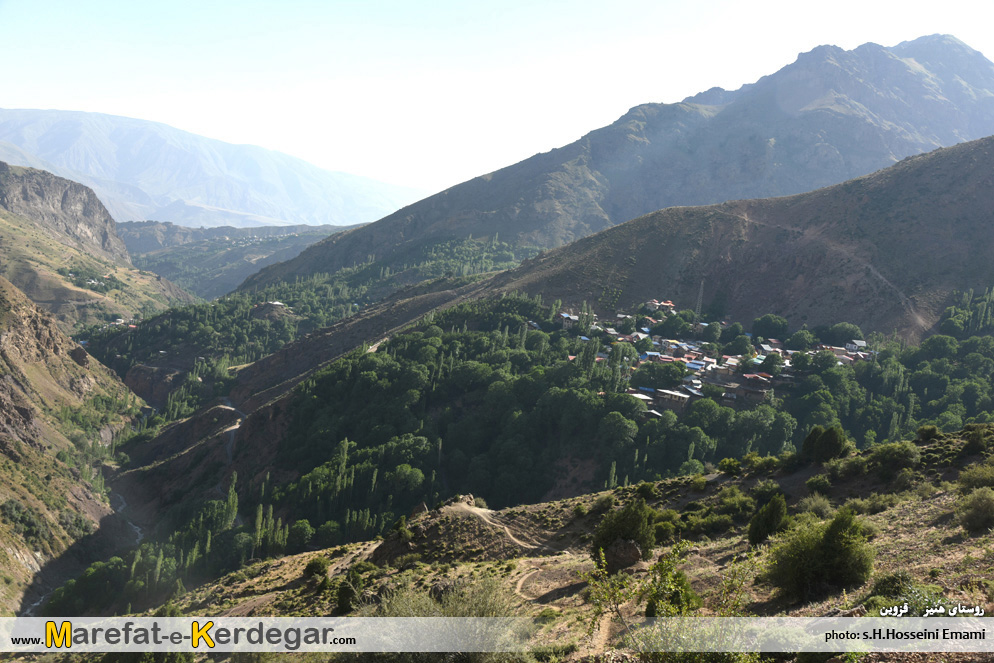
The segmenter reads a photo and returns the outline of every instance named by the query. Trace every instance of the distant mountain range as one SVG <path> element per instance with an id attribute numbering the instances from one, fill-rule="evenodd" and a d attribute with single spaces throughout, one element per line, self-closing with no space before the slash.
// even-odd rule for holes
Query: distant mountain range
<path id="1" fill-rule="evenodd" d="M 0 159 L 12 164 L 43 169 L 91 186 L 117 221 L 147 220 L 168 221 L 187 226 L 252 226 L 306 224 L 350 225 L 373 221 L 416 199 L 424 193 L 357 176 L 324 170 L 302 160 L 280 153 L 249 145 L 235 145 L 191 134 L 159 123 L 102 114 L 52 110 L 0 110 Z"/>
<path id="2" fill-rule="evenodd" d="M 774 74 L 733 92 L 716 88 L 674 104 L 646 104 L 632 109 L 612 125 L 592 132 L 574 143 L 477 178 L 420 201 L 377 222 L 315 244 L 292 261 L 267 268 L 247 281 L 246 288 L 319 272 L 331 272 L 371 255 L 388 267 L 414 260 L 430 245 L 453 239 L 494 236 L 519 245 L 557 247 L 661 208 L 801 193 L 856 177 L 890 165 L 908 156 L 994 133 L 994 64 L 952 36 L 933 35 L 888 48 L 868 43 L 851 51 L 821 45 Z"/>

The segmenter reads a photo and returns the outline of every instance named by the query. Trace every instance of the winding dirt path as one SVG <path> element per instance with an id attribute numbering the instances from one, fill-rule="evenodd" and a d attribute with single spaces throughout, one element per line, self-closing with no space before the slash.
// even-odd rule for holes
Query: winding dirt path
<path id="1" fill-rule="evenodd" d="M 522 548 L 530 550 L 546 550 L 558 553 L 565 551 L 544 544 L 524 541 L 513 534 L 508 526 L 493 520 L 490 516 L 493 511 L 472 506 L 464 502 L 455 502 L 450 508 L 460 511 L 468 512 L 492 527 L 503 530 L 509 539 L 515 544 Z"/>

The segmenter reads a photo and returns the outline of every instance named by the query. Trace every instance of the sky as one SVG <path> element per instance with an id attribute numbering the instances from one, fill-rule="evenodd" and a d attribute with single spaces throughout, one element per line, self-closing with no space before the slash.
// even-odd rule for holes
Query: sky
<path id="1" fill-rule="evenodd" d="M 994 3 L 961 0 L 888 2 L 838 0 L 815 4 L 795 1 L 506 0 L 409 2 L 366 0 L 210 1 L 0 0 L 0 50 L 5 64 L 0 107 L 92 111 L 156 121 L 208 137 L 282 151 L 322 167 L 433 192 L 571 142 L 645 102 L 674 102 L 717 85 L 732 90 L 781 68 L 818 45 L 833 44 L 849 49 L 870 41 L 889 46 L 927 34 L 949 33 L 994 59 Z"/>

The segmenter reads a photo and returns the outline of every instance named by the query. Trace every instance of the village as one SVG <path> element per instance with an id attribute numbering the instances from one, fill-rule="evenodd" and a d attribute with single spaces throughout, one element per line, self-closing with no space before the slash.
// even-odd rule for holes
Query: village
<path id="1" fill-rule="evenodd" d="M 745 331 L 750 340 L 751 352 L 735 355 L 717 355 L 715 346 L 705 341 L 666 338 L 651 331 L 670 317 L 678 314 L 672 301 L 652 299 L 642 304 L 637 314 L 617 313 L 614 324 L 622 328 L 628 320 L 637 320 L 642 326 L 632 333 L 623 333 L 599 320 L 596 313 L 586 314 L 590 323 L 579 338 L 583 342 L 596 341 L 612 347 L 622 344 L 630 344 L 636 348 L 637 357 L 630 365 L 634 372 L 647 364 L 681 364 L 684 374 L 679 385 L 663 388 L 644 386 L 629 386 L 625 392 L 644 403 L 649 417 L 661 417 L 660 408 L 680 412 L 695 400 L 720 393 L 721 404 L 733 407 L 749 407 L 771 400 L 775 388 L 793 385 L 795 377 L 791 372 L 797 354 L 813 355 L 827 351 L 834 355 L 838 364 L 844 365 L 859 361 L 873 361 L 874 354 L 863 339 L 852 339 L 843 347 L 817 343 L 805 351 L 786 349 L 783 341 L 775 338 L 757 339 L 753 345 L 753 335 Z M 563 330 L 575 330 L 581 327 L 581 315 L 564 311 L 556 315 Z M 697 321 L 690 327 L 695 336 L 701 336 L 702 330 L 712 324 L 724 329 L 730 323 Z M 609 353 L 598 350 L 596 362 L 608 361 Z M 569 355 L 571 361 L 576 360 L 576 355 Z"/>

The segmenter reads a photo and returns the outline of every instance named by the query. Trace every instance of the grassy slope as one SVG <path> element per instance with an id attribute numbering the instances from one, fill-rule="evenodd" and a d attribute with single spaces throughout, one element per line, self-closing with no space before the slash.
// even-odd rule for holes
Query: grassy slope
<path id="1" fill-rule="evenodd" d="M 192 297 L 174 285 L 150 273 L 103 259 L 62 243 L 37 227 L 29 218 L 0 211 L 0 245 L 2 253 L 0 272 L 37 304 L 54 315 L 66 330 L 78 323 L 85 325 L 100 323 L 118 317 L 129 319 L 134 316 L 162 310 L 171 305 L 192 302 Z M 70 270 L 83 268 L 101 275 L 111 273 L 124 287 L 101 293 L 73 284 L 71 279 L 58 273 L 59 268 Z"/>
<path id="2" fill-rule="evenodd" d="M 381 542 L 368 542 L 261 562 L 184 595 L 178 604 L 185 613 L 203 615 L 321 615 L 334 613 L 335 595 L 304 575 L 304 567 L 315 555 L 329 557 L 332 586 L 355 561 L 372 560 L 383 565 L 366 575 L 372 589 L 366 600 L 374 602 L 380 587 L 412 584 L 425 590 L 455 581 L 495 577 L 514 595 L 520 614 L 536 617 L 544 610 L 551 623 L 537 630 L 532 645 L 576 643 L 578 653 L 589 653 L 617 643 L 621 625 L 601 619 L 592 635 L 586 634 L 593 610 L 585 597 L 583 574 L 592 568 L 587 551 L 590 534 L 602 515 L 591 512 L 602 493 L 555 502 L 517 507 L 496 512 L 477 509 L 461 500 L 411 519 L 412 545 L 402 545 L 395 534 Z M 873 473 L 835 482 L 828 496 L 836 507 L 851 498 L 865 498 L 874 493 L 893 496 L 891 506 L 865 518 L 875 531 L 870 541 L 877 552 L 874 576 L 865 585 L 815 596 L 805 603 L 786 600 L 758 576 L 771 548 L 762 546 L 753 561 L 740 566 L 734 560 L 748 550 L 744 524 L 711 538 L 698 536 L 680 565 L 704 601 L 703 615 L 719 610 L 722 587 L 734 569 L 746 570 L 747 580 L 739 591 L 745 614 L 815 616 L 854 606 L 867 598 L 873 580 L 892 572 L 905 571 L 949 601 L 994 608 L 994 586 L 982 580 L 994 571 L 993 533 L 967 537 L 952 515 L 956 494 L 953 484 L 961 469 L 979 461 L 981 457 L 964 455 L 962 435 L 949 434 L 928 442 L 917 441 L 924 461 L 916 468 L 914 484 L 899 491 Z M 703 489 L 686 476 L 656 484 L 652 506 L 686 512 L 690 508 L 715 506 L 718 490 L 734 484 L 746 492 L 760 480 L 772 477 L 786 492 L 791 513 L 807 493 L 804 481 L 821 468 L 803 467 L 791 473 L 745 472 L 742 476 L 709 475 Z M 420 561 L 402 571 L 389 565 L 389 560 L 412 552 L 420 555 Z M 636 497 L 634 487 L 612 490 L 619 505 Z M 622 610 L 631 621 L 641 621 L 636 604 L 626 604 Z M 647 563 L 636 565 L 636 576 L 644 573 Z M 994 437 L 994 428 L 986 428 L 985 436 Z"/>

